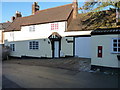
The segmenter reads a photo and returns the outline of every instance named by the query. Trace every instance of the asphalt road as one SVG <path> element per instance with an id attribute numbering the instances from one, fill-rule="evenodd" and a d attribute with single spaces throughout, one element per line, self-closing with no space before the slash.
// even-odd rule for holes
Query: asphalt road
<path id="1" fill-rule="evenodd" d="M 97 73 L 81 72 L 71 71 L 62 69 L 46 67 L 38 66 L 31 66 L 27 65 L 13 64 L 4 63 L 3 66 L 3 75 L 5 79 L 3 79 L 2 83 L 4 87 L 5 88 L 11 86 L 12 83 L 13 86 L 12 88 L 16 87 L 29 88 L 117 88 L 118 86 L 118 76 L 112 75 L 108 75 L 101 73 Z M 10 83 L 6 83 L 8 82 L 12 82 Z"/>
<path id="2" fill-rule="evenodd" d="M 10 80 L 4 76 L 2 76 L 2 82 L 3 80 L 2 88 L 23 88 L 21 87 L 14 82 Z"/>

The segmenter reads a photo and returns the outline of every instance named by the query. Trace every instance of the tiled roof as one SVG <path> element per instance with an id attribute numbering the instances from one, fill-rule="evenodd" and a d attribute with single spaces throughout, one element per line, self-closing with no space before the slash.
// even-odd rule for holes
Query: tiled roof
<path id="1" fill-rule="evenodd" d="M 120 34 L 120 27 L 117 27 L 113 28 L 99 28 L 91 32 L 91 35 L 98 35 L 111 34 Z"/>
<path id="2" fill-rule="evenodd" d="M 20 17 L 16 18 L 4 31 L 6 32 L 13 31 L 19 31 L 21 28 L 21 24 L 26 20 L 24 18 Z"/>
<path id="3" fill-rule="evenodd" d="M 26 20 L 23 24 L 22 22 L 22 25 L 34 24 L 45 23 L 58 21 L 67 20 L 67 19 L 69 16 L 73 8 L 72 9 L 72 4 L 68 4 L 68 5 L 61 6 L 53 8 L 50 8 L 45 10 L 41 10 L 37 12 L 35 13 L 37 14 L 27 17 L 29 18 L 23 17 L 27 19 Z"/>
<path id="4" fill-rule="evenodd" d="M 6 22 L 4 23 L 0 23 L 0 30 L 2 30 L 8 27 L 11 23 L 12 22 Z"/>
<path id="5" fill-rule="evenodd" d="M 21 27 L 19 26 L 26 25 L 31 25 L 38 24 L 47 23 L 59 21 L 67 21 L 68 18 L 73 9 L 72 5 L 74 4 L 66 4 L 68 5 L 59 6 L 54 8 L 44 9 L 46 10 L 41 10 L 36 12 L 35 15 L 33 15 L 25 17 L 20 17 L 15 20 L 14 21 L 5 31 L 20 30 Z"/>

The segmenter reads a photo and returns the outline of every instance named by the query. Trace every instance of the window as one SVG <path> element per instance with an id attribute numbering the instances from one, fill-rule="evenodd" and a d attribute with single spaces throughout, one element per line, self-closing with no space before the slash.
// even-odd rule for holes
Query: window
<path id="1" fill-rule="evenodd" d="M 11 51 L 15 51 L 15 44 L 10 44 L 10 47 Z"/>
<path id="2" fill-rule="evenodd" d="M 35 26 L 30 26 L 29 29 L 30 32 L 34 32 L 35 30 Z"/>
<path id="3" fill-rule="evenodd" d="M 120 53 L 120 38 L 116 38 L 112 40 L 112 52 L 115 53 Z"/>
<path id="4" fill-rule="evenodd" d="M 58 23 L 54 23 L 52 24 L 51 25 L 51 30 L 58 30 Z"/>
<path id="5" fill-rule="evenodd" d="M 30 41 L 29 44 L 29 49 L 32 50 L 38 50 L 39 48 L 39 42 L 37 41 Z"/>

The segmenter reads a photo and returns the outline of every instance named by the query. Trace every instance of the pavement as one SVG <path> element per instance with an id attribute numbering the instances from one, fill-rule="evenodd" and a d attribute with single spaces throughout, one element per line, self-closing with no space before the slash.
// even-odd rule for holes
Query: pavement
<path id="1" fill-rule="evenodd" d="M 2 79 L 3 83 L 2 88 L 23 88 L 19 86 L 19 85 L 5 77 L 6 76 L 2 76 Z"/>
<path id="2" fill-rule="evenodd" d="M 118 88 L 118 76 L 116 75 L 108 75 L 101 73 L 94 73 L 86 72 L 74 71 L 62 69 L 57 68 L 53 68 L 41 66 L 34 66 L 26 65 L 7 63 L 3 63 L 3 79 L 2 83 L 4 88 L 10 87 L 12 85 L 10 84 L 14 84 L 12 88 L 16 87 L 17 88 Z M 12 83 L 8 83 L 8 81 L 12 82 Z"/>

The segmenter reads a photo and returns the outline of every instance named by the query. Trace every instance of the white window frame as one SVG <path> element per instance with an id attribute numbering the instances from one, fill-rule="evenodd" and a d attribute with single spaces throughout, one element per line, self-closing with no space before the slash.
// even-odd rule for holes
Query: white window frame
<path id="1" fill-rule="evenodd" d="M 13 43 L 11 43 L 10 46 L 11 51 L 13 52 L 17 49 L 15 49 L 15 44 Z"/>
<path id="2" fill-rule="evenodd" d="M 120 42 L 117 41 L 120 40 L 120 38 L 112 38 L 112 47 L 112 53 L 120 53 L 120 51 L 118 51 L 118 48 L 120 48 L 120 45 L 119 47 L 118 45 Z M 114 46 L 115 42 L 114 44 L 114 40 L 117 40 L 116 45 L 117 43 L 117 46 L 115 48 Z M 117 48 L 117 51 L 114 51 L 113 49 L 116 48 Z"/>
<path id="3" fill-rule="evenodd" d="M 39 50 L 39 45 L 39 41 L 29 41 L 28 44 L 28 49 L 31 50 Z M 31 46 L 30 44 L 31 42 Z M 37 42 L 38 44 L 36 44 Z"/>
<path id="4" fill-rule="evenodd" d="M 35 25 L 33 25 L 29 27 L 29 32 L 35 32 Z"/>

